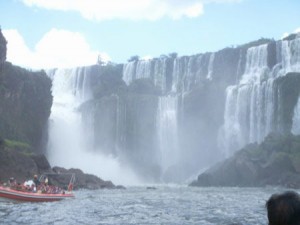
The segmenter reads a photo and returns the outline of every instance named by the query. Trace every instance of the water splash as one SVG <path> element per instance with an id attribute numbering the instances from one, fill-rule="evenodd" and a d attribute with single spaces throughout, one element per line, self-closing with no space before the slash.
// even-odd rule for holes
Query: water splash
<path id="1" fill-rule="evenodd" d="M 94 174 L 99 176 L 103 179 L 110 180 L 118 184 L 138 184 L 139 181 L 133 172 L 117 158 L 112 156 L 98 153 L 102 151 L 95 151 L 91 142 L 94 139 L 87 137 L 93 135 L 93 129 L 83 122 L 79 108 L 81 104 L 91 99 L 92 95 L 90 88 L 91 82 L 91 67 L 81 67 L 72 69 L 57 69 L 53 75 L 53 88 L 52 86 L 53 104 L 51 109 L 48 148 L 48 158 L 52 166 L 62 166 L 68 168 L 80 168 L 85 172 Z M 91 117 L 91 124 L 93 123 Z"/>

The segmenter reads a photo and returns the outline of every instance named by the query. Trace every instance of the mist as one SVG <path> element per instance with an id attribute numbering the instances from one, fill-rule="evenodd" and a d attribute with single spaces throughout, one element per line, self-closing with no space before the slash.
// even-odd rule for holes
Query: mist
<path id="1" fill-rule="evenodd" d="M 79 84 L 77 79 L 79 73 L 85 70 L 82 68 L 74 69 L 61 69 L 53 71 L 51 75 L 53 82 L 52 95 L 53 93 L 53 102 L 49 124 L 48 158 L 52 166 L 60 166 L 68 168 L 79 168 L 87 173 L 95 174 L 105 180 L 112 180 L 115 184 L 136 185 L 141 182 L 130 168 L 120 162 L 118 158 L 111 155 L 107 155 L 101 154 L 101 151 L 95 151 L 88 141 L 92 134 L 91 131 L 86 129 L 81 119 L 81 114 L 78 108 L 81 104 L 91 98 L 90 90 L 84 90 L 82 86 L 75 86 Z M 82 85 L 88 81 L 84 79 Z"/>

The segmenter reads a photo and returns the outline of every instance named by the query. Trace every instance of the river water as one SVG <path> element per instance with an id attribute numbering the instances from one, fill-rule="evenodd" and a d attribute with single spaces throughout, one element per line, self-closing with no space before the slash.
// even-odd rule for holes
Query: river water
<path id="1" fill-rule="evenodd" d="M 265 203 L 271 194 L 284 191 L 283 189 L 275 188 L 203 188 L 169 185 L 155 186 L 155 189 L 149 189 L 145 186 L 132 187 L 128 187 L 124 190 L 99 190 L 93 191 L 83 190 L 75 191 L 75 199 L 67 199 L 59 202 L 37 203 L 31 203 L 13 202 L 5 200 L 0 200 L 0 224 L 32 224 L 36 225 L 45 224 L 56 224 L 60 225 L 71 224 L 151 224 L 199 224 L 208 225 L 213 224 L 228 225 L 226 224 L 244 225 L 267 224 L 267 218 L 266 214 Z"/>

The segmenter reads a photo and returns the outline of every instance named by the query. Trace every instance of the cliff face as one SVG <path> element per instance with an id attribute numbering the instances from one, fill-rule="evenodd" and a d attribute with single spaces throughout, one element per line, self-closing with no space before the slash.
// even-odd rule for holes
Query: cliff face
<path id="1" fill-rule="evenodd" d="M 117 157 L 124 163 L 128 163 L 146 179 L 157 180 L 160 173 L 160 167 L 157 150 L 157 143 L 158 145 L 156 126 L 157 121 L 158 95 L 158 91 L 149 79 L 142 79 L 134 81 L 131 85 L 127 86 L 122 79 L 122 72 L 116 68 L 112 69 L 107 67 L 94 67 L 93 72 L 88 74 L 92 77 L 91 86 L 94 97 L 81 105 L 80 109 L 85 128 L 89 133 L 86 138 L 93 147 L 96 152 L 99 152 Z"/>
<path id="2" fill-rule="evenodd" d="M 1 122 L 0 127 L 0 135 L 4 138 L 20 141 L 30 144 L 34 152 L 42 152 L 46 141 L 42 138 L 46 137 L 48 119 L 50 114 L 50 110 L 52 102 L 51 90 L 51 82 L 44 72 L 31 72 L 21 68 L 14 66 L 9 63 L 5 63 L 0 73 L 0 118 Z"/>
<path id="3" fill-rule="evenodd" d="M 1 64 L 5 62 L 6 58 L 6 54 L 7 48 L 6 49 L 7 42 L 3 35 L 1 31 L 1 28 L 0 31 L 0 67 L 1 65 Z"/>
<path id="4" fill-rule="evenodd" d="M 3 138 L 23 142 L 29 144 L 33 152 L 43 152 L 46 142 L 47 125 L 52 103 L 51 88 L 51 81 L 43 71 L 38 72 L 34 72 L 15 66 L 10 63 L 2 61 L 6 59 L 6 42 L 0 31 L 0 55 L 1 59 L 0 80 L 0 136 Z"/>
<path id="5" fill-rule="evenodd" d="M 290 188 L 300 188 L 299 152 L 300 136 L 287 135 L 269 134 L 261 144 L 250 144 L 238 152 L 232 157 L 224 161 L 219 163 L 198 176 L 197 180 L 191 183 L 191 186 L 265 186 L 269 185 L 278 186 L 282 186 Z"/>
<path id="6" fill-rule="evenodd" d="M 28 178 L 32 178 L 33 175 L 38 173 L 38 168 L 34 161 L 30 156 L 30 153 L 25 151 L 19 151 L 7 146 L 3 143 L 1 144 L 0 145 L 0 181 L 5 182 L 7 182 L 10 177 L 14 177 L 20 181 L 21 180 Z"/>

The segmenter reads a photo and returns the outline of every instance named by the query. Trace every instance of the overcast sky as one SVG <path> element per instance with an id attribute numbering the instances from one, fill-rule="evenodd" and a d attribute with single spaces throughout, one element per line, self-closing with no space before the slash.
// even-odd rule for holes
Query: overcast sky
<path id="1" fill-rule="evenodd" d="M 8 43 L 8 51 L 7 60 L 22 66 L 35 69 L 40 68 L 71 67 L 94 64 L 99 54 L 104 58 L 117 63 L 124 63 L 133 55 L 148 58 L 176 52 L 180 55 L 189 55 L 211 51 L 216 51 L 229 46 L 238 45 L 264 37 L 278 39 L 289 33 L 300 31 L 300 0 L 295 0 L 0 0 L 0 25 Z"/>

